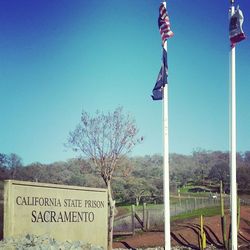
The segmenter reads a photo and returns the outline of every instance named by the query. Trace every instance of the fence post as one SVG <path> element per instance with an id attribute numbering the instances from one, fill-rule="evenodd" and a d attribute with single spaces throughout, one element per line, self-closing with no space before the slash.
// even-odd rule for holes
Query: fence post
<path id="1" fill-rule="evenodd" d="M 133 204 L 131 207 L 131 223 L 132 229 L 131 227 L 132 231 L 133 236 L 135 233 L 135 207 Z"/>
<path id="2" fill-rule="evenodd" d="M 143 203 L 143 230 L 147 229 L 146 228 L 146 210 L 147 212 L 146 207 L 146 203 Z"/>
<path id="3" fill-rule="evenodd" d="M 183 198 L 179 197 L 179 207 L 183 206 L 182 205 L 182 199 Z"/>
<path id="4" fill-rule="evenodd" d="M 146 219 L 147 217 L 146 224 L 146 230 L 148 231 L 150 227 L 150 221 L 149 210 L 147 210 L 147 214 Z"/>

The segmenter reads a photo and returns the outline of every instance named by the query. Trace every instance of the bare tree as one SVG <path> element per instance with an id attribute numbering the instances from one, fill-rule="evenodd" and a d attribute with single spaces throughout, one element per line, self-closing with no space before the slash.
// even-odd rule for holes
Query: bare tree
<path id="1" fill-rule="evenodd" d="M 81 121 L 77 126 L 74 131 L 70 132 L 68 140 L 68 145 L 75 151 L 81 153 L 92 161 L 97 171 L 101 176 L 108 190 L 109 213 L 108 234 L 108 248 L 112 250 L 113 234 L 113 227 L 115 207 L 115 202 L 113 199 L 111 184 L 112 177 L 114 172 L 118 166 L 118 161 L 125 155 L 131 151 L 133 147 L 144 139 L 138 137 L 138 129 L 135 123 L 135 120 L 131 118 L 128 114 L 123 114 L 123 108 L 119 107 L 113 111 L 115 112 L 108 112 L 107 114 L 97 111 L 93 117 L 87 112 L 83 111 L 81 117 Z"/>

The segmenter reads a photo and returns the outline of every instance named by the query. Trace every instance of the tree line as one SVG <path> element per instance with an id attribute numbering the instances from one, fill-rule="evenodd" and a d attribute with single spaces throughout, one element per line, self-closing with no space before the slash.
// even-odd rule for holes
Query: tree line
<path id="1" fill-rule="evenodd" d="M 106 187 L 102 179 L 90 159 L 85 159 L 79 158 L 48 164 L 42 164 L 38 162 L 23 166 L 21 157 L 14 153 L 7 155 L 0 152 L 0 180 L 14 179 L 18 180 L 49 183 L 93 187 Z M 160 201 L 163 194 L 163 157 L 160 155 L 145 155 L 147 156 L 127 157 L 119 158 L 117 171 L 112 178 L 113 196 L 117 203 L 138 203 L 145 199 L 152 201 Z M 225 187 L 229 189 L 230 174 L 229 165 L 229 156 L 228 152 L 216 151 L 196 150 L 190 155 L 175 154 L 170 154 L 170 184 L 172 192 L 176 192 L 177 188 L 184 186 L 191 182 L 194 185 L 212 185 L 222 180 Z M 250 193 L 250 150 L 243 153 L 237 153 L 237 176 L 238 188 L 240 192 Z"/>

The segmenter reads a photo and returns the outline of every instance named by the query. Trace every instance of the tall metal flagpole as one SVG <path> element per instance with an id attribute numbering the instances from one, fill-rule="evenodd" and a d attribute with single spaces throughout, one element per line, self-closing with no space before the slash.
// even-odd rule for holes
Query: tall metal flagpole
<path id="1" fill-rule="evenodd" d="M 231 113 L 230 140 L 230 144 L 231 149 L 230 156 L 230 173 L 231 171 L 230 180 L 230 187 L 231 193 L 230 191 L 231 199 L 231 228 L 232 250 L 236 250 L 238 249 L 237 242 L 237 191 L 236 168 L 236 87 L 235 64 L 235 46 L 231 46 L 231 50 L 230 55 L 231 55 L 230 74 L 231 96 L 231 105 L 230 109 Z M 230 0 L 231 4 L 231 13 L 230 11 L 231 17 L 234 13 L 235 9 L 234 4 L 234 0 Z"/>
<path id="2" fill-rule="evenodd" d="M 164 187 L 164 226 L 165 246 L 165 250 L 170 250 L 171 248 L 170 226 L 170 204 L 169 183 L 169 143 L 168 122 L 168 84 L 165 84 L 163 92 L 163 134 L 164 162 L 163 175 L 164 181 L 163 179 Z M 167 52 L 167 41 L 166 40 L 164 44 L 164 48 Z M 162 3 L 164 3 L 166 9 L 166 0 Z"/>
<path id="3" fill-rule="evenodd" d="M 163 119 L 164 145 L 164 167 L 163 171 L 164 179 L 164 218 L 165 224 L 164 222 L 165 243 L 165 250 L 170 250 L 171 248 L 170 226 L 170 204 L 169 183 L 169 144 L 168 123 L 168 85 L 167 83 L 164 87 L 163 96 Z M 167 52 L 167 42 L 165 42 L 164 47 L 164 48 Z"/>

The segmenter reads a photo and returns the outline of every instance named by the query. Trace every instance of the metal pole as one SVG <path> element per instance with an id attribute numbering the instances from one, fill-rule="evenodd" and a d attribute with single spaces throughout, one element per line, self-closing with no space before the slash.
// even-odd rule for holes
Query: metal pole
<path id="1" fill-rule="evenodd" d="M 163 184 L 164 182 L 164 222 L 165 220 L 164 226 L 165 246 L 165 250 L 170 250 L 171 248 L 170 226 L 170 204 L 169 183 L 169 142 L 168 121 L 168 84 L 166 84 L 164 88 L 163 95 L 163 134 L 164 154 L 164 167 L 163 171 L 164 179 Z M 167 52 L 167 40 L 164 44 L 164 48 Z M 166 8 L 166 0 L 164 3 Z"/>
<path id="2" fill-rule="evenodd" d="M 165 225 L 164 229 L 165 235 L 165 250 L 171 249 L 170 227 L 170 204 L 169 183 L 169 150 L 168 121 L 168 84 L 166 84 L 164 88 L 163 112 L 164 118 L 163 117 L 164 123 L 164 151 L 164 167 L 163 171 L 164 175 L 164 217 L 165 221 L 164 225 Z"/>
<path id="3" fill-rule="evenodd" d="M 231 193 L 230 191 L 231 199 L 231 228 L 232 250 L 236 250 L 238 249 L 237 242 L 237 190 L 236 167 L 236 86 L 235 63 L 235 46 L 232 46 L 230 54 L 231 54 L 231 58 L 230 73 L 231 74 L 230 78 L 231 97 L 231 128 L 230 135 L 231 133 L 230 140 L 231 147 L 230 162 L 230 173 L 231 171 L 230 180 L 230 185 Z M 231 16 L 234 14 L 235 8 L 233 4 L 235 0 L 231 0 Z"/>

